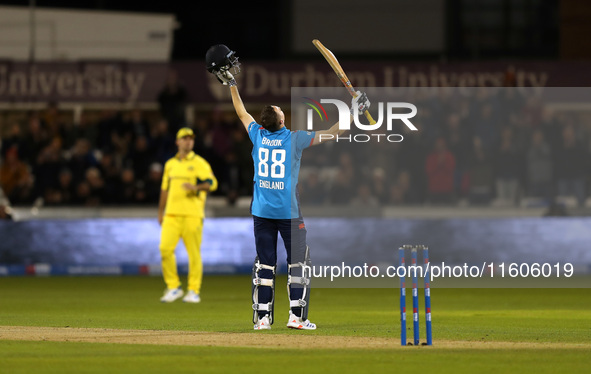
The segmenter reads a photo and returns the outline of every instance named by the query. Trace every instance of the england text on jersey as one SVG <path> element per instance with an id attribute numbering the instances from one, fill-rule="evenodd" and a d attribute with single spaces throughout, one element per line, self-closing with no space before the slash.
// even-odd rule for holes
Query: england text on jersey
<path id="1" fill-rule="evenodd" d="M 278 189 L 283 190 L 284 188 L 284 182 L 280 181 L 274 181 L 262 180 L 262 178 L 259 182 L 259 186 L 262 188 L 271 189 Z"/>

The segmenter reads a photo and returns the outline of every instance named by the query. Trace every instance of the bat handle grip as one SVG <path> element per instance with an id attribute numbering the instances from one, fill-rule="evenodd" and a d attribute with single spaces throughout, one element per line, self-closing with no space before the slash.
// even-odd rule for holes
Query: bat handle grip
<path id="1" fill-rule="evenodd" d="M 371 115 L 369 111 L 366 110 L 364 113 L 370 124 L 371 125 L 377 124 L 376 123 L 376 122 Z"/>

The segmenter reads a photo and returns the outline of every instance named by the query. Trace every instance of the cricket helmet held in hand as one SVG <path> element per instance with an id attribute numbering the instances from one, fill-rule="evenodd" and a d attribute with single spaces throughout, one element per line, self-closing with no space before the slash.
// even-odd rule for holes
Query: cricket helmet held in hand
<path id="1" fill-rule="evenodd" d="M 223 70 L 227 70 L 234 69 L 230 72 L 235 75 L 240 74 L 240 63 L 236 55 L 235 51 L 230 50 L 227 46 L 222 44 L 218 44 L 210 47 L 206 53 L 206 68 L 210 73 L 214 73 Z"/>

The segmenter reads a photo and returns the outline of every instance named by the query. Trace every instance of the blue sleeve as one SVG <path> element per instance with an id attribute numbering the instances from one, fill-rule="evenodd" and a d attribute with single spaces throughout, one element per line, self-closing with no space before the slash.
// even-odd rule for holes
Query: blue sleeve
<path id="1" fill-rule="evenodd" d="M 250 139 L 253 144 L 255 143 L 255 140 L 259 130 L 260 126 L 254 121 L 248 125 L 248 134 Z"/>
<path id="2" fill-rule="evenodd" d="M 296 131 L 294 132 L 293 133 L 293 139 L 295 143 L 297 152 L 300 153 L 306 148 L 307 148 L 312 145 L 315 135 L 315 131 Z"/>

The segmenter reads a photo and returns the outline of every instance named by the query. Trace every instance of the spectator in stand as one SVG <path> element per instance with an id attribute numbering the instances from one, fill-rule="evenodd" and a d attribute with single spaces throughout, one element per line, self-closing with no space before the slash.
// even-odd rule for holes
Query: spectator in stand
<path id="1" fill-rule="evenodd" d="M 68 167 L 71 171 L 73 176 L 74 182 L 76 184 L 85 179 L 86 170 L 91 167 L 95 167 L 98 163 L 92 151 L 90 143 L 85 139 L 77 139 L 72 150 L 70 159 L 68 163 Z"/>
<path id="2" fill-rule="evenodd" d="M 74 185 L 72 179 L 72 174 L 68 169 L 64 168 L 59 172 L 58 179 L 58 185 L 54 188 L 50 189 L 45 196 L 45 204 L 50 205 L 70 205 L 74 203 L 75 199 L 75 190 Z"/>
<path id="3" fill-rule="evenodd" d="M 86 170 L 85 177 L 85 181 L 88 185 L 90 189 L 90 194 L 89 199 L 92 200 L 92 204 L 97 206 L 102 204 L 104 193 L 104 181 L 101 176 L 99 169 L 96 167 L 91 167 Z"/>
<path id="4" fill-rule="evenodd" d="M 59 172 L 64 165 L 65 161 L 62 156 L 62 140 L 58 137 L 54 137 L 50 143 L 46 147 L 41 150 L 36 163 L 33 168 L 33 170 L 35 177 L 35 196 L 41 196 L 47 198 L 46 194 L 51 190 L 54 190 L 58 184 L 58 178 Z"/>
<path id="5" fill-rule="evenodd" d="M 117 203 L 117 196 L 119 192 L 120 177 L 121 171 L 112 153 L 107 152 L 102 154 L 98 168 L 104 181 L 104 196 L 103 203 L 110 204 Z"/>
<path id="6" fill-rule="evenodd" d="M 19 159 L 25 159 L 24 151 L 26 150 L 26 146 L 21 129 L 21 127 L 19 123 L 15 121 L 10 124 L 7 134 L 4 138 L 0 138 L 0 159 L 5 156 L 6 151 L 14 146 L 19 150 Z"/>
<path id="7" fill-rule="evenodd" d="M 76 184 L 76 192 L 73 201 L 76 204 L 92 207 L 100 206 L 102 202 L 103 189 L 104 183 L 100 175 L 100 171 L 95 167 L 90 167 L 85 172 L 84 179 Z"/>
<path id="8" fill-rule="evenodd" d="M 377 199 L 378 203 L 382 205 L 386 204 L 388 200 L 389 194 L 386 177 L 384 169 L 380 167 L 377 167 L 373 169 L 371 176 L 371 192 L 373 196 Z"/>
<path id="9" fill-rule="evenodd" d="M 99 149 L 103 151 L 113 151 L 116 145 L 112 143 L 114 139 L 116 139 L 116 130 L 122 126 L 122 122 L 120 114 L 114 110 L 102 110 L 101 117 L 96 126 L 98 134 L 97 135 L 97 142 L 95 146 Z"/>
<path id="10" fill-rule="evenodd" d="M 162 118 L 151 128 L 151 152 L 154 156 L 156 161 L 163 164 L 176 154 L 176 146 L 174 137 L 169 132 L 167 120 Z"/>
<path id="11" fill-rule="evenodd" d="M 553 109 L 547 107 L 543 107 L 541 117 L 539 128 L 543 133 L 544 140 L 548 145 L 552 151 L 556 149 L 559 146 L 561 137 L 561 131 L 562 127 L 557 118 L 557 115 Z"/>
<path id="12" fill-rule="evenodd" d="M 125 163 L 133 168 L 136 178 L 143 179 L 147 177 L 148 171 L 151 163 L 155 161 L 155 158 L 149 146 L 147 137 L 142 135 L 136 138 L 133 146 L 130 150 Z"/>
<path id="13" fill-rule="evenodd" d="M 234 122 L 227 121 L 224 117 L 224 113 L 220 107 L 215 107 L 212 111 L 209 120 L 209 129 L 210 129 L 206 143 L 208 143 L 211 149 L 211 157 L 210 162 L 214 175 L 218 176 L 219 185 L 222 186 L 228 184 L 226 172 L 227 166 L 226 155 L 232 151 L 233 143 L 232 133 L 239 129 Z"/>
<path id="14" fill-rule="evenodd" d="M 509 127 L 504 127 L 501 133 L 501 139 L 499 147 L 495 157 L 495 177 L 497 198 L 496 202 L 501 205 L 516 205 L 518 201 L 518 197 L 520 188 L 520 178 L 523 174 L 524 160 L 524 156 L 515 142 L 512 129 Z"/>
<path id="15" fill-rule="evenodd" d="M 415 195 L 419 203 L 424 203 L 427 198 L 428 183 L 425 166 L 426 166 L 427 155 L 429 151 L 427 144 L 420 131 L 411 132 L 405 125 L 403 132 L 404 140 L 396 157 L 401 168 L 409 173 L 409 178 L 412 183 L 413 195 Z M 387 174 L 396 174 L 390 172 Z"/>
<path id="16" fill-rule="evenodd" d="M 124 168 L 121 173 L 118 197 L 118 202 L 121 204 L 133 204 L 138 202 L 139 193 L 141 189 L 137 187 L 139 187 L 134 174 L 133 169 L 129 168 Z"/>
<path id="17" fill-rule="evenodd" d="M 159 201 L 161 190 L 163 167 L 160 163 L 155 162 L 150 165 L 148 176 L 145 183 L 145 189 L 144 187 L 146 197 L 145 202 L 151 204 L 157 204 Z"/>
<path id="18" fill-rule="evenodd" d="M 336 175 L 331 184 L 329 195 L 331 199 L 331 203 L 336 205 L 345 204 L 349 204 L 354 192 L 353 188 L 355 181 L 354 168 L 352 159 L 349 153 L 343 152 L 339 158 L 339 164 Z"/>
<path id="19" fill-rule="evenodd" d="M 65 126 L 59 110 L 57 102 L 52 101 L 48 103 L 48 104 L 45 110 L 42 114 L 41 119 L 42 125 L 46 131 L 49 139 L 60 138 L 63 142 L 66 136 L 65 131 Z"/>
<path id="20" fill-rule="evenodd" d="M 372 195 L 370 186 L 366 183 L 361 183 L 357 189 L 357 193 L 351 201 L 351 205 L 360 208 L 362 207 L 367 208 L 379 207 L 379 203 L 377 199 Z"/>
<path id="21" fill-rule="evenodd" d="M 251 195 L 253 190 L 253 175 L 254 171 L 252 157 L 251 158 L 252 144 L 249 139 L 246 132 L 239 128 L 233 132 L 232 141 L 233 139 L 233 150 L 236 155 L 236 163 L 238 175 L 239 190 L 238 191 L 240 195 Z M 314 148 L 323 148 L 321 147 L 311 147 Z"/>
<path id="22" fill-rule="evenodd" d="M 512 130 L 513 143 L 519 150 L 526 150 L 531 142 L 533 130 L 537 128 L 541 125 L 542 111 L 538 98 L 528 98 L 524 104 L 526 107 L 522 107 L 515 113 L 511 115 L 509 123 Z"/>
<path id="23" fill-rule="evenodd" d="M 207 136 L 208 130 L 208 124 L 207 119 L 203 116 L 198 116 L 195 120 L 195 127 L 193 129 L 195 136 L 195 145 L 193 151 L 197 154 L 207 159 L 209 158 L 209 149 L 206 147 L 205 142 Z M 251 158 L 250 155 L 250 149 L 247 158 Z"/>
<path id="24" fill-rule="evenodd" d="M 59 180 L 58 185 L 58 191 L 60 195 L 60 204 L 69 204 L 73 203 L 74 199 L 75 191 L 73 183 L 72 174 L 69 169 L 64 168 L 60 172 L 58 179 Z"/>
<path id="25" fill-rule="evenodd" d="M 436 204 L 441 203 L 452 203 L 454 200 L 454 177 L 456 161 L 454 156 L 447 148 L 446 142 L 443 137 L 439 137 L 436 141 L 432 151 L 427 155 L 426 166 L 426 176 L 427 174 L 429 202 Z"/>
<path id="26" fill-rule="evenodd" d="M 98 133 L 97 128 L 97 124 L 92 121 L 87 112 L 82 112 L 79 117 L 78 122 L 74 124 L 70 130 L 65 134 L 65 138 L 64 145 L 67 148 L 72 148 L 74 145 L 76 140 L 80 138 L 86 139 L 92 146 L 96 148 L 98 144 L 97 143 Z"/>
<path id="27" fill-rule="evenodd" d="M 573 126 L 569 124 L 563 128 L 561 142 L 554 155 L 554 174 L 557 181 L 558 193 L 559 196 L 575 196 L 579 206 L 583 206 L 586 197 L 585 188 L 585 179 L 588 169 L 588 159 L 589 155 L 582 146 L 577 141 L 575 131 Z"/>
<path id="28" fill-rule="evenodd" d="M 246 132 L 238 128 L 231 130 L 230 138 L 232 146 L 225 154 L 223 158 L 223 164 L 225 165 L 217 175 L 219 182 L 218 190 L 211 195 L 217 195 L 226 196 L 231 205 L 235 204 L 237 198 L 241 195 L 249 195 L 252 191 L 253 171 L 254 169 L 251 154 L 252 148 L 252 144 L 248 138 Z"/>
<path id="29" fill-rule="evenodd" d="M 185 113 L 188 100 L 188 93 L 184 86 L 180 83 L 177 72 L 171 69 L 168 74 L 166 82 L 164 86 L 158 94 L 157 99 L 162 117 L 166 119 L 169 124 L 169 128 L 170 134 L 176 134 L 177 130 L 184 126 L 186 123 L 186 115 Z"/>
<path id="30" fill-rule="evenodd" d="M 458 196 L 462 196 L 462 182 L 469 166 L 469 159 L 467 156 L 469 149 L 469 143 L 466 138 L 466 137 L 469 132 L 462 124 L 459 114 L 453 113 L 447 117 L 446 136 L 446 140 L 449 150 L 453 154 L 456 161 L 456 169 L 454 177 L 454 193 Z"/>
<path id="31" fill-rule="evenodd" d="M 499 109 L 497 114 L 498 116 L 499 123 L 509 123 L 511 116 L 524 110 L 525 99 L 521 93 L 515 88 L 506 87 L 498 92 L 497 96 L 498 104 Z"/>
<path id="32" fill-rule="evenodd" d="M 411 179 L 411 174 L 407 170 L 403 170 L 398 173 L 395 181 L 390 186 L 388 199 L 387 203 L 393 205 L 417 204 L 421 202 L 421 200 L 416 188 L 414 188 Z"/>
<path id="33" fill-rule="evenodd" d="M 328 142 L 325 146 L 319 147 L 310 147 L 306 149 L 307 154 L 306 159 L 307 157 L 307 167 L 316 167 L 321 168 L 326 167 L 330 167 L 337 162 L 338 158 L 335 154 L 334 147 L 335 149 L 333 142 Z"/>
<path id="34" fill-rule="evenodd" d="M 493 108 L 492 104 L 486 100 L 480 109 L 479 116 L 476 116 L 474 126 L 474 134 L 480 138 L 485 148 L 489 149 L 493 149 L 497 146 L 499 137 L 499 126 L 494 117 Z"/>
<path id="35" fill-rule="evenodd" d="M 532 136 L 531 144 L 527 152 L 526 160 L 527 164 L 528 195 L 534 197 L 541 197 L 546 199 L 550 203 L 552 195 L 553 167 L 552 152 L 550 146 L 546 143 L 543 130 L 535 130 Z"/>
<path id="36" fill-rule="evenodd" d="M 233 150 L 226 154 L 225 158 L 225 162 L 226 166 L 223 173 L 219 175 L 220 179 L 223 180 L 223 184 L 220 184 L 220 188 L 217 190 L 221 190 L 223 195 L 227 196 L 227 200 L 230 205 L 235 205 L 237 200 L 239 196 L 240 182 L 240 171 L 236 154 Z"/>
<path id="37" fill-rule="evenodd" d="M 9 201 L 11 201 L 16 204 L 21 203 L 29 203 L 32 199 L 31 193 L 33 186 L 33 177 L 29 170 L 28 166 L 18 158 L 18 149 L 14 146 L 7 150 L 5 157 L 0 168 L 0 187 L 4 192 Z"/>
<path id="38" fill-rule="evenodd" d="M 326 185 L 321 181 L 320 176 L 318 170 L 312 169 L 308 174 L 301 185 L 300 198 L 302 205 L 321 205 L 325 203 L 326 199 Z"/>
<path id="39" fill-rule="evenodd" d="M 42 149 L 47 145 L 48 141 L 47 132 L 44 130 L 40 119 L 38 113 L 32 111 L 28 118 L 28 132 L 24 139 L 24 150 L 19 151 L 22 156 L 23 161 L 31 165 L 35 164 L 38 156 Z"/>
<path id="40" fill-rule="evenodd" d="M 380 139 L 381 141 L 377 142 L 375 140 L 362 145 L 367 149 L 365 156 L 365 160 L 369 160 L 368 164 L 368 175 L 370 179 L 383 180 L 385 184 L 392 171 L 401 170 L 399 169 L 406 167 L 405 162 L 407 160 L 402 160 L 399 156 L 405 142 L 393 143 Z M 385 194 L 385 198 L 387 201 L 388 188 L 386 188 L 379 193 Z M 372 192 L 377 198 L 376 188 L 372 187 Z M 359 157 L 357 153 L 354 150 L 356 158 Z M 315 147 L 318 148 L 326 148 L 324 147 Z"/>
<path id="41" fill-rule="evenodd" d="M 468 162 L 467 173 L 463 183 L 463 189 L 468 193 L 468 201 L 472 204 L 489 204 L 493 195 L 494 173 L 494 168 L 493 161 L 489 153 L 484 147 L 480 138 L 475 136 L 472 142 L 472 147 L 467 156 Z"/>
<path id="42" fill-rule="evenodd" d="M 121 122 L 117 124 L 117 127 L 111 131 L 111 144 L 113 146 L 109 149 L 114 152 L 116 158 L 124 160 L 127 156 L 133 147 L 134 135 L 129 121 L 130 113 L 125 113 L 123 117 L 121 118 Z"/>
<path id="43" fill-rule="evenodd" d="M 89 206 L 87 207 L 95 206 L 96 200 L 92 200 L 91 191 L 90 187 L 86 181 L 82 181 L 76 185 L 76 190 L 73 202 L 76 205 Z"/>
<path id="44" fill-rule="evenodd" d="M 149 140 L 150 134 L 150 127 L 148 122 L 144 115 L 143 110 L 136 108 L 129 113 L 129 117 L 124 125 L 132 136 L 132 142 L 136 140 L 139 137 L 144 137 Z"/>
<path id="45" fill-rule="evenodd" d="M 353 181 L 349 174 L 343 169 L 338 169 L 337 173 L 332 181 L 329 195 L 331 204 L 340 205 L 349 203 L 353 195 Z"/>

